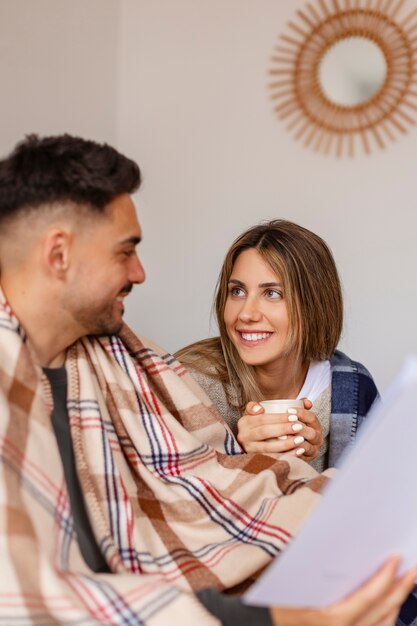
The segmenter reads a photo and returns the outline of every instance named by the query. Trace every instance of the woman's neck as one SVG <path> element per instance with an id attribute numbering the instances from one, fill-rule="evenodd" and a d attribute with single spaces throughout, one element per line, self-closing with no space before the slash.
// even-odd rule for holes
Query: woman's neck
<path id="1" fill-rule="evenodd" d="M 259 386 L 262 396 L 266 399 L 273 399 L 296 398 L 298 395 L 304 383 L 308 370 L 309 365 L 308 361 L 303 361 L 294 357 L 288 356 L 276 362 L 261 366 L 255 366 L 255 377 Z"/>

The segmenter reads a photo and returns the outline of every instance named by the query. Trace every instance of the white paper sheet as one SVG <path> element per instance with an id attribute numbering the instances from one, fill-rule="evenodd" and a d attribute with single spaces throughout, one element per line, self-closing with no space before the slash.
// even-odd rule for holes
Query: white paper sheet
<path id="1" fill-rule="evenodd" d="M 410 357 L 380 404 L 373 412 L 364 426 L 356 444 L 344 457 L 339 471 L 326 490 L 323 498 L 298 535 L 283 554 L 278 557 L 263 575 L 243 597 L 247 604 L 321 607 L 336 601 L 351 592 L 372 574 L 389 555 L 403 554 L 402 570 L 417 563 L 417 357 Z"/>

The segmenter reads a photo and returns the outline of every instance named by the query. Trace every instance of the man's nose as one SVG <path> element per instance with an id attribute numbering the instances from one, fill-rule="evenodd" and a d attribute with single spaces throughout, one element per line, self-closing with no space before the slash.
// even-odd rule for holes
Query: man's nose
<path id="1" fill-rule="evenodd" d="M 141 262 L 137 255 L 133 255 L 131 264 L 129 270 L 129 278 L 130 282 L 136 284 L 140 284 L 144 282 L 146 277 L 145 271 Z"/>

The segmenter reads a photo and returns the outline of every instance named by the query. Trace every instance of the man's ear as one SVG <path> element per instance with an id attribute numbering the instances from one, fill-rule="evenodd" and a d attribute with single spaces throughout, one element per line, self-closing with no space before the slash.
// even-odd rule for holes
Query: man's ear
<path id="1" fill-rule="evenodd" d="M 70 249 L 72 238 L 72 233 L 62 228 L 54 228 L 47 233 L 43 243 L 43 258 L 45 265 L 49 272 L 50 272 L 60 279 L 64 277 L 69 267 L 70 255 Z"/>

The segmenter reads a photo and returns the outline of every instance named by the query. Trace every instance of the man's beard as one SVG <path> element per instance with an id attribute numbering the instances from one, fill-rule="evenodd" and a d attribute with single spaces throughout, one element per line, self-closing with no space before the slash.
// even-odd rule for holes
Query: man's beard
<path id="1" fill-rule="evenodd" d="M 94 311 L 91 307 L 87 310 L 79 310 L 74 315 L 75 320 L 86 329 L 86 334 L 98 336 L 101 335 L 118 335 L 123 325 L 123 320 L 114 320 L 113 306 L 109 306 L 107 310 Z"/>
<path id="2" fill-rule="evenodd" d="M 78 299 L 78 306 L 73 308 L 72 314 L 75 321 L 85 329 L 85 334 L 97 336 L 104 335 L 118 335 L 123 325 L 123 319 L 116 319 L 115 307 L 116 299 L 106 305 L 104 304 L 88 304 L 81 307 Z M 133 285 L 129 284 L 124 286 L 119 295 L 123 294 L 125 297 L 132 289 Z"/>

